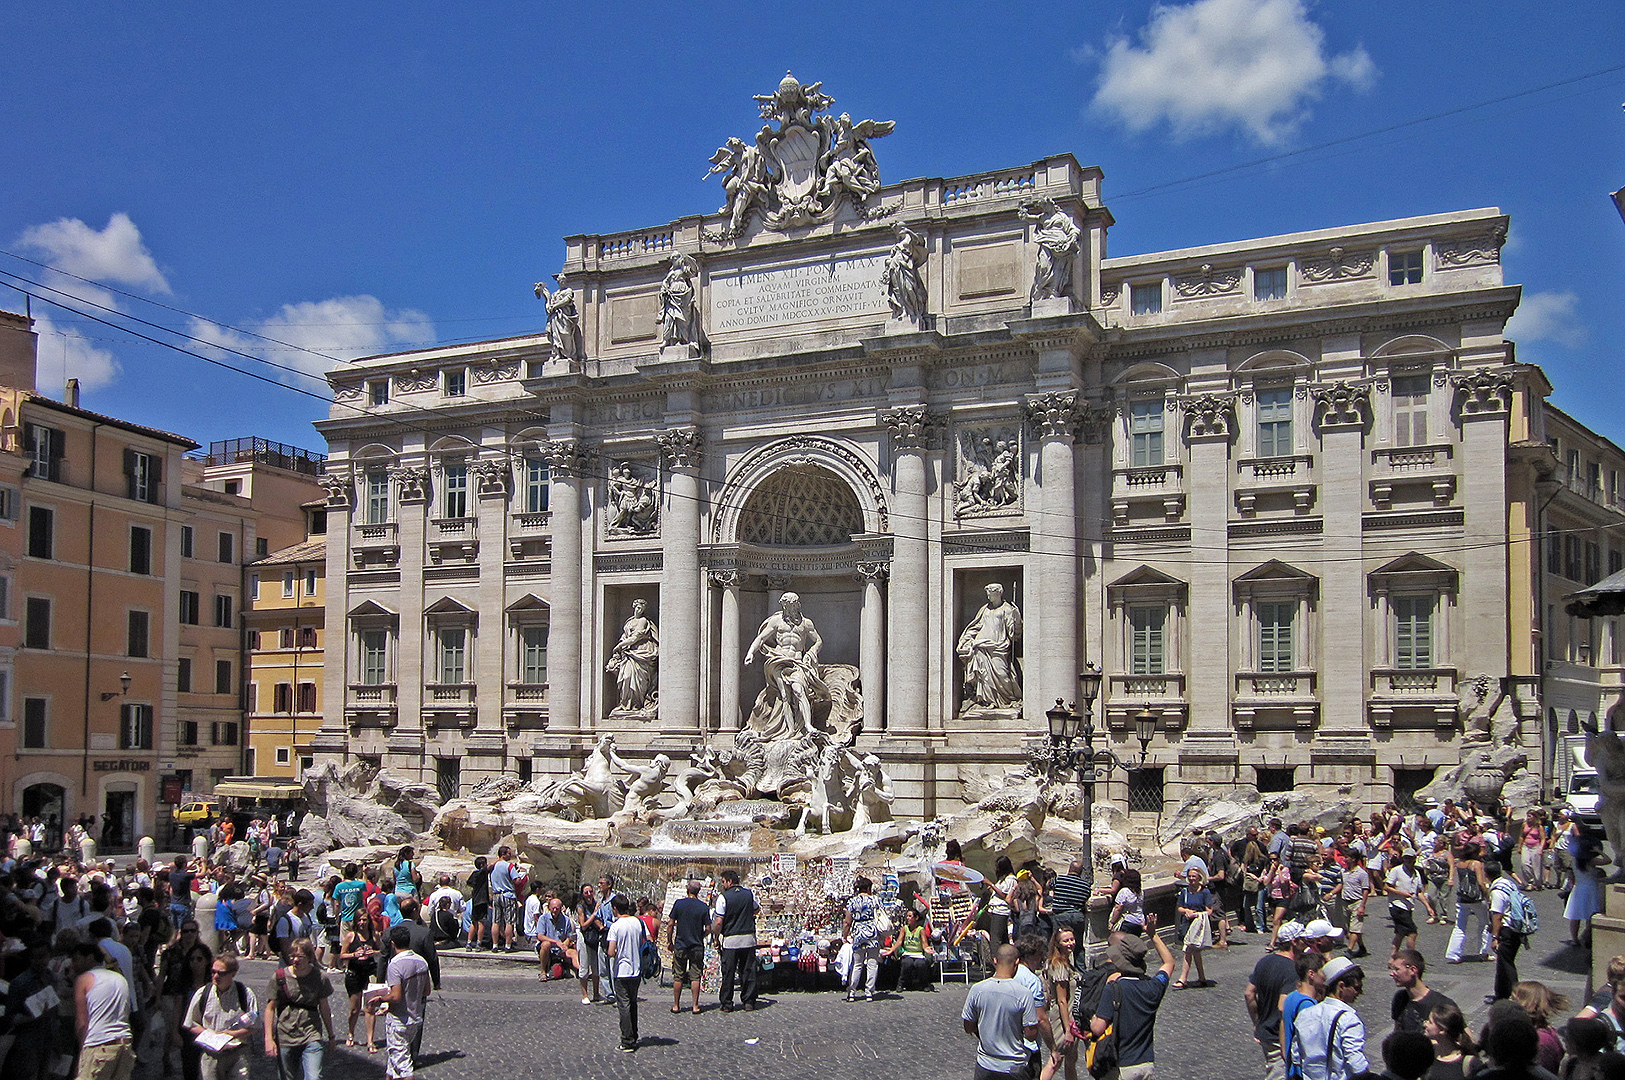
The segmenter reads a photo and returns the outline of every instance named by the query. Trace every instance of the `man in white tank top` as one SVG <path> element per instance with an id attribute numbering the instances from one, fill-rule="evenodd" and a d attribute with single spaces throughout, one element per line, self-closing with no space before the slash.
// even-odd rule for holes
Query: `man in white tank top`
<path id="1" fill-rule="evenodd" d="M 105 966 L 107 958 L 99 946 L 89 943 L 77 945 L 71 960 L 76 977 L 75 988 L 76 1031 L 81 1045 L 77 1080 L 130 1080 L 135 1063 L 130 1024 L 132 998 L 129 984 L 122 974 Z"/>

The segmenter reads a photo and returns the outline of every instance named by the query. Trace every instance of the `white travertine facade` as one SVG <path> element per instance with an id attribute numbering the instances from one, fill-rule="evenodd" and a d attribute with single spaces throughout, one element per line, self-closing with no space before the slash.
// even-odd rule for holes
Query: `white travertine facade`
<path id="1" fill-rule="evenodd" d="M 1502 214 L 1477 210 L 1110 259 L 1101 172 L 1064 155 L 1003 172 L 840 190 L 796 203 L 736 182 L 753 164 L 735 147 L 725 212 L 631 233 L 568 237 L 561 283 L 570 305 L 556 332 L 368 358 L 335 370 L 329 420 L 328 687 L 319 755 L 368 758 L 458 791 L 489 775 L 569 772 L 604 730 L 629 754 L 684 753 L 700 738 L 725 742 L 749 717 L 764 677 L 743 651 L 789 589 L 822 635 L 821 663 L 855 668 L 864 701 L 859 750 L 878 754 L 895 780 L 899 817 L 959 809 L 962 775 L 1015 765 L 1056 698 L 1072 699 L 1086 661 L 1107 673 L 1097 715 L 1130 758 L 1133 715 L 1151 708 L 1159 730 L 1128 800 L 1143 809 L 1202 784 L 1357 785 L 1378 803 L 1460 757 L 1465 699 L 1484 676 L 1514 688 L 1520 716 L 1540 716 L 1536 609 L 1527 602 L 1538 456 L 1515 451 L 1537 437 L 1546 382 L 1502 336 L 1519 291 L 1501 280 Z M 997 709 L 967 699 L 956 643 L 995 582 L 1021 612 L 1020 703 Z M 616 714 L 618 686 L 605 664 L 640 598 L 659 632 L 657 705 Z M 769 99 L 783 131 L 822 123 Z M 789 193 L 793 160 L 760 174 Z M 912 319 L 911 272 L 925 288 L 925 316 Z"/>

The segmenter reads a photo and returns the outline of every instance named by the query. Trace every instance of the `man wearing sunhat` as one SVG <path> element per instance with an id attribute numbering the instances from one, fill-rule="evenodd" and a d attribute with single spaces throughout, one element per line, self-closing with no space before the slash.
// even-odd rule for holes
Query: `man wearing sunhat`
<path id="1" fill-rule="evenodd" d="M 1342 947 L 1343 930 L 1325 918 L 1318 918 L 1309 922 L 1305 927 L 1301 937 L 1306 944 L 1306 951 L 1316 951 L 1329 957 L 1331 953 Z"/>
<path id="2" fill-rule="evenodd" d="M 1322 970 L 1326 987 L 1324 999 L 1318 1004 L 1304 1009 L 1297 1015 L 1292 1038 L 1292 1061 L 1287 1064 L 1305 1080 L 1344 1080 L 1368 1071 L 1370 1064 L 1365 1054 L 1365 1028 L 1353 1005 L 1363 992 L 1364 971 L 1345 956 L 1327 961 Z"/>

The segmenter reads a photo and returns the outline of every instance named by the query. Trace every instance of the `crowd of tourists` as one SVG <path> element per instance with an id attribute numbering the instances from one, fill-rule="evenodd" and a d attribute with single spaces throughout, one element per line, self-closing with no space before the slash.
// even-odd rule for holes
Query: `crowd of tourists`
<path id="1" fill-rule="evenodd" d="M 1565 902 L 1565 948 L 1586 948 L 1607 858 L 1594 831 L 1562 811 L 1549 816 L 1538 807 L 1517 818 L 1501 806 L 1488 813 L 1448 801 L 1411 815 L 1392 806 L 1334 828 L 1272 819 L 1228 839 L 1204 832 L 1189 837 L 1171 905 L 1176 924 L 1165 942 L 1138 871 L 1113 856 L 1109 884 L 1092 887 L 1079 860 L 1055 877 L 1034 864 L 1018 870 L 1002 859 L 989 883 L 994 976 L 976 986 L 964 1005 L 963 1027 L 978 1038 L 976 1077 L 1074 1078 L 1085 1064 L 1092 1076 L 1140 1080 L 1153 1076 L 1155 1020 L 1166 991 L 1209 989 L 1202 954 L 1241 945 L 1238 935 L 1257 935 L 1265 944 L 1243 993 L 1247 1023 L 1262 1052 L 1258 1075 L 1323 1080 L 1418 1078 L 1625 1077 L 1625 989 L 1625 956 L 1610 965 L 1608 986 L 1564 1024 L 1571 1002 L 1540 982 L 1519 979 L 1518 955 L 1540 926 L 1530 892 L 1558 888 Z M 1428 961 L 1417 948 L 1418 922 L 1452 925 L 1443 960 L 1450 964 L 1493 962 L 1487 1025 L 1471 1034 L 1460 1006 L 1425 983 Z M 1352 1007 L 1365 990 L 1365 959 L 1376 955 L 1393 984 L 1392 1030 L 1376 1040 Z M 1097 965 L 1082 963 L 1088 900 L 1109 901 L 1109 940 Z"/>

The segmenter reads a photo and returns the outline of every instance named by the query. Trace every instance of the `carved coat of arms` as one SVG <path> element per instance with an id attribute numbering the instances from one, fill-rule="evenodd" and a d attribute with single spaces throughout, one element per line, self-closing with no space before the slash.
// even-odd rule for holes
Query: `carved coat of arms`
<path id="1" fill-rule="evenodd" d="M 802 84 L 788 73 L 773 94 L 755 96 L 765 123 L 751 144 L 733 137 L 711 157 L 711 174 L 726 173 L 723 184 L 729 202 L 720 211 L 729 219 L 713 239 L 727 241 L 741 235 L 754 212 L 760 212 L 765 227 L 778 231 L 797 225 L 817 224 L 833 219 L 844 194 L 865 218 L 882 216 L 867 205 L 880 188 L 879 171 L 869 141 L 891 133 L 895 122 L 868 120 L 853 122 L 849 114 L 829 115 L 834 99 L 821 91 L 821 83 Z"/>

